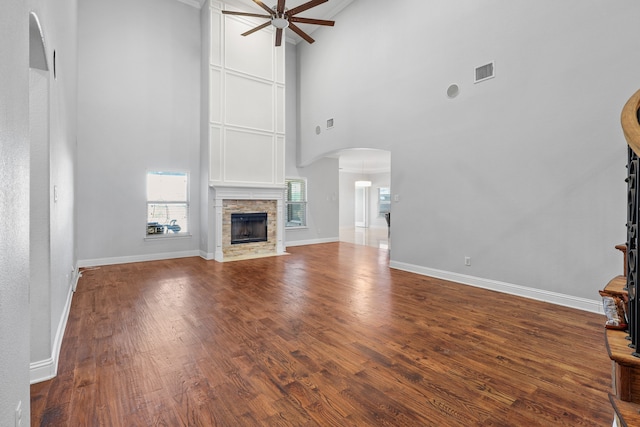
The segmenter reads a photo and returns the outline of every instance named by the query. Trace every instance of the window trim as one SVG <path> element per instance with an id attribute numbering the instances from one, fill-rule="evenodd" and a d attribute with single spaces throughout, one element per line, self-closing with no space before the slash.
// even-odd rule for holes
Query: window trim
<path id="1" fill-rule="evenodd" d="M 155 240 L 189 238 L 192 236 L 191 231 L 191 204 L 190 199 L 191 179 L 189 171 L 185 170 L 161 169 L 147 169 L 145 173 L 145 178 L 147 181 L 150 174 L 168 174 L 185 175 L 186 179 L 186 200 L 154 200 L 146 199 L 145 204 L 146 216 L 144 231 L 144 240 Z M 176 233 L 169 233 L 147 234 L 146 232 L 148 228 L 148 219 L 149 205 L 152 204 L 186 204 L 187 231 L 180 231 Z M 146 188 L 148 184 L 148 180 L 145 184 Z M 147 187 L 145 191 L 149 191 Z"/>
<path id="2" fill-rule="evenodd" d="M 285 230 L 308 229 L 308 181 L 306 177 L 286 177 L 285 180 L 284 200 L 285 204 L 285 214 L 284 222 Z M 287 225 L 289 223 L 288 219 L 288 207 L 292 204 L 298 205 L 302 204 L 304 207 L 304 213 L 305 221 L 304 225 L 291 226 Z M 302 182 L 304 186 L 304 202 L 293 202 L 289 201 L 288 193 L 289 183 L 291 181 L 295 181 Z"/>

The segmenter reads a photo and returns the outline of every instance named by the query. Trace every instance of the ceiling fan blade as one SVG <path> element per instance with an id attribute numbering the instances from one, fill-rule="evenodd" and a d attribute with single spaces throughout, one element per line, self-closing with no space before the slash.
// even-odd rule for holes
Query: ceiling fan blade
<path id="1" fill-rule="evenodd" d="M 283 13 L 285 8 L 285 0 L 278 0 L 277 7 L 276 9 L 279 14 Z"/>
<path id="2" fill-rule="evenodd" d="M 273 10 L 267 6 L 260 0 L 252 0 L 261 7 L 270 14 L 270 17 L 273 13 Z"/>
<path id="3" fill-rule="evenodd" d="M 334 26 L 335 22 L 335 21 L 326 20 L 314 19 L 298 17 L 291 17 L 289 18 L 290 22 L 295 22 L 307 24 L 311 24 L 329 26 Z"/>
<path id="4" fill-rule="evenodd" d="M 234 15 L 244 16 L 255 17 L 267 18 L 270 19 L 271 17 L 270 15 L 258 14 L 241 12 L 229 11 L 222 11 L 223 14 Z"/>
<path id="5" fill-rule="evenodd" d="M 279 28 L 276 31 L 276 36 L 275 45 L 276 47 L 281 46 L 282 43 L 283 29 Z"/>
<path id="6" fill-rule="evenodd" d="M 287 14 L 290 17 L 297 14 L 314 7 L 319 5 L 328 1 L 329 0 L 312 0 L 308 2 L 294 8 L 290 10 Z"/>
<path id="7" fill-rule="evenodd" d="M 247 36 L 255 32 L 267 27 L 267 26 L 271 25 L 271 21 L 267 21 L 267 22 L 250 30 L 246 32 L 241 34 L 243 36 Z"/>
<path id="8" fill-rule="evenodd" d="M 315 40 L 312 38 L 293 23 L 291 22 L 290 21 L 288 29 L 289 28 L 309 43 L 314 43 Z"/>

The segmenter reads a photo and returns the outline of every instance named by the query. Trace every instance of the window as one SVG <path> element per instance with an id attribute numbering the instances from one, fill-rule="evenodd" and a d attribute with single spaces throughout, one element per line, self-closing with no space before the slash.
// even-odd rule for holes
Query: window
<path id="1" fill-rule="evenodd" d="M 188 178 L 187 173 L 175 172 L 147 172 L 147 224 L 146 235 L 173 235 L 178 233 L 183 234 L 188 232 L 189 203 L 188 198 Z"/>
<path id="2" fill-rule="evenodd" d="M 378 217 L 384 217 L 386 213 L 390 212 L 391 199 L 390 188 L 386 187 L 380 187 L 378 190 Z"/>
<path id="3" fill-rule="evenodd" d="M 307 213 L 307 202 L 306 179 L 302 178 L 297 178 L 295 179 L 286 179 L 286 219 L 285 226 L 289 228 L 298 227 L 306 227 L 307 223 L 306 219 Z"/>

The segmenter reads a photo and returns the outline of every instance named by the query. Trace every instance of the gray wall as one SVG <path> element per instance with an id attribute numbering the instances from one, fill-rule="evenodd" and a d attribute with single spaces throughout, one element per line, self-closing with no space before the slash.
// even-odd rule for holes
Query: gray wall
<path id="1" fill-rule="evenodd" d="M 41 90 L 49 93 L 39 96 L 40 108 L 46 110 L 39 119 L 41 123 L 33 122 L 32 150 L 36 167 L 31 170 L 32 201 L 31 214 L 35 227 L 30 237 L 31 245 L 38 252 L 31 262 L 31 286 L 30 293 L 32 334 L 31 339 L 31 363 L 45 363 L 45 378 L 53 375 L 69 306 L 72 287 L 76 278 L 75 192 L 77 87 L 77 0 L 58 0 L 54 3 L 46 0 L 30 0 L 30 9 L 37 14 L 43 30 L 46 57 L 49 65 L 48 79 L 40 73 L 39 84 Z M 53 75 L 53 55 L 56 51 L 56 79 Z M 58 196 L 54 200 L 54 187 Z"/>
<path id="2" fill-rule="evenodd" d="M 339 191 L 338 158 L 324 158 L 304 167 L 298 167 L 296 158 L 298 142 L 297 131 L 297 88 L 298 84 L 297 69 L 297 46 L 286 42 L 286 146 L 285 173 L 286 177 L 300 177 L 307 178 L 308 206 L 308 227 L 303 229 L 289 229 L 285 231 L 286 245 L 293 246 L 297 244 L 305 244 L 335 241 L 339 240 Z"/>
<path id="3" fill-rule="evenodd" d="M 23 425 L 29 425 L 30 400 L 29 391 L 29 137 L 28 133 L 29 83 L 28 4 L 21 0 L 8 0 L 3 2 L 0 17 L 0 49 L 5 60 L 0 61 L 0 140 L 0 158 L 2 162 L 0 169 L 0 180 L 3 184 L 3 189 L 0 193 L 0 216 L 4 224 L 11 224 L 0 231 L 0 330 L 0 426 L 14 425 L 15 409 L 21 401 Z"/>
<path id="4" fill-rule="evenodd" d="M 195 255 L 199 253 L 200 209 L 200 58 L 201 52 L 200 13 L 198 9 L 173 0 L 116 0 L 112 1 L 86 0 L 79 3 L 79 64 L 78 173 L 82 178 L 78 183 L 78 257 L 81 264 L 118 262 L 166 257 Z M 190 175 L 190 232 L 194 237 L 145 240 L 146 206 L 146 172 L 150 170 L 188 171 Z"/>
<path id="5" fill-rule="evenodd" d="M 619 123 L 619 112 L 628 97 L 637 89 L 640 57 L 629 54 L 638 50 L 637 23 L 640 3 L 630 0 L 614 2 L 571 0 L 563 1 L 432 1 L 407 0 L 394 5 L 394 15 L 404 18 L 389 20 L 386 1 L 354 2 L 341 13 L 336 27 L 317 30 L 315 45 L 298 47 L 300 82 L 300 164 L 308 164 L 323 155 L 340 149 L 366 146 L 392 151 L 391 182 L 399 201 L 393 203 L 393 241 L 392 264 L 444 271 L 597 301 L 597 291 L 614 275 L 621 273 L 621 259 L 613 245 L 625 242 L 625 145 Z M 495 60 L 496 78 L 473 85 L 474 67 Z M 336 128 L 316 136 L 313 129 L 328 117 L 335 118 Z M 460 96 L 448 100 L 446 91 L 451 82 L 460 85 Z M 464 256 L 472 257 L 472 266 L 464 267 Z M 384 32 L 370 22 L 385 22 Z"/>

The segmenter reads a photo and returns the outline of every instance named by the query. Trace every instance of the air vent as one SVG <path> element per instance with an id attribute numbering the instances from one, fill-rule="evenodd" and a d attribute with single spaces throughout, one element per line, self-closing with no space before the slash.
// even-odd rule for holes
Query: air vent
<path id="1" fill-rule="evenodd" d="M 329 129 L 333 128 L 334 124 L 334 119 L 332 118 L 327 120 L 326 128 Z"/>
<path id="2" fill-rule="evenodd" d="M 494 61 L 489 63 L 475 68 L 475 78 L 474 83 L 482 82 L 495 76 L 494 67 Z"/>

